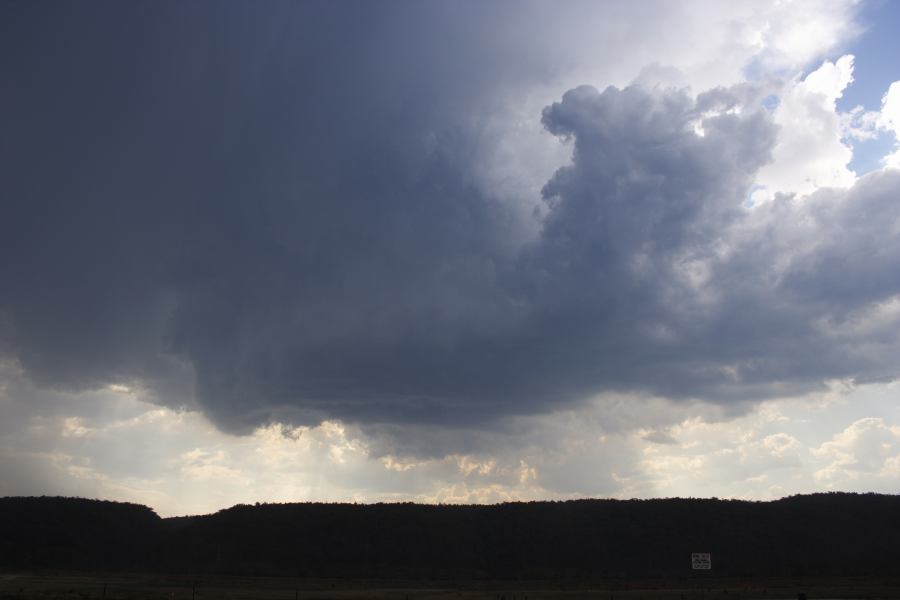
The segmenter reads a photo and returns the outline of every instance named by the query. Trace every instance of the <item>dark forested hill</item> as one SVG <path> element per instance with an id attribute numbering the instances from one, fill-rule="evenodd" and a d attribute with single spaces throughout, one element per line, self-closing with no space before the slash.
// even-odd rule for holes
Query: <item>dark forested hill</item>
<path id="1" fill-rule="evenodd" d="M 679 576 L 690 575 L 690 553 L 710 551 L 715 575 L 900 575 L 900 496 L 840 494 L 816 494 L 766 502 L 729 501 L 712 499 L 606 500 L 518 503 L 489 506 L 441 506 L 406 504 L 287 504 L 239 505 L 212 515 L 162 520 L 149 509 L 138 505 L 65 498 L 0 498 L 0 568 L 31 569 L 53 568 L 307 576 L 340 576 L 400 578 L 517 578 L 532 579 Z"/>
<path id="2" fill-rule="evenodd" d="M 69 568 L 79 570 L 140 568 L 151 557 L 150 548 L 159 545 L 162 521 L 150 508 L 141 505 L 72 498 L 49 497 L 29 498 L 0 498 L 0 567 L 20 569 Z"/>

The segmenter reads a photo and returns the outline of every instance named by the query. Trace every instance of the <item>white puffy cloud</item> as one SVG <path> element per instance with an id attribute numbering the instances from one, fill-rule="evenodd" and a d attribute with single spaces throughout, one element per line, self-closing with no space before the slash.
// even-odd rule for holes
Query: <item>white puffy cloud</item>
<path id="1" fill-rule="evenodd" d="M 791 69 L 807 64 L 820 58 L 848 39 L 861 33 L 861 28 L 854 21 L 854 11 L 859 3 L 855 1 L 818 4 L 789 0 L 775 3 L 770 7 L 760 9 L 756 18 L 750 20 L 747 29 L 752 39 L 758 40 L 760 53 L 759 60 L 763 66 L 773 70 Z"/>
<path id="2" fill-rule="evenodd" d="M 778 140 L 773 150 L 771 163 L 759 170 L 752 198 L 754 203 L 773 198 L 777 193 L 805 196 L 823 187 L 847 188 L 854 183 L 856 176 L 848 167 L 852 157 L 852 149 L 844 140 L 846 136 L 846 117 L 836 111 L 836 101 L 853 81 L 853 56 L 846 55 L 834 62 L 826 61 L 803 79 L 795 78 L 780 91 L 773 117 L 779 129 Z"/>
<path id="3" fill-rule="evenodd" d="M 896 148 L 894 152 L 883 159 L 885 166 L 895 168 L 900 168 L 900 81 L 896 81 L 890 85 L 882 100 L 882 104 L 877 121 L 877 125 L 881 128 L 890 132 L 895 136 Z"/>
<path id="4" fill-rule="evenodd" d="M 847 489 L 855 491 L 873 491 L 896 492 L 900 473 L 900 425 L 893 425 L 878 417 L 868 417 L 857 420 L 817 448 L 812 450 L 815 455 L 828 464 L 815 472 L 815 480 L 830 489 Z"/>

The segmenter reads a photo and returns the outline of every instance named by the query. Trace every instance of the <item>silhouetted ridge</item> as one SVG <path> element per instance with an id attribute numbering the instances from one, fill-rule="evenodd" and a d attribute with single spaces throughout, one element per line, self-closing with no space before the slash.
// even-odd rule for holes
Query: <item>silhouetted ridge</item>
<path id="1" fill-rule="evenodd" d="M 25 498 L 0 498 L 0 566 L 16 568 L 67 568 L 81 570 L 142 568 L 153 556 L 154 550 L 162 540 L 160 536 L 162 520 L 151 508 L 136 504 L 73 498 L 49 497 L 29 497 Z"/>
<path id="2" fill-rule="evenodd" d="M 711 499 L 601 500 L 519 503 L 485 506 L 394 504 L 285 504 L 239 505 L 211 515 L 161 520 L 148 508 L 135 505 L 60 498 L 0 498 L 1 539 L 0 566 L 23 568 L 124 569 L 167 572 L 342 577 L 426 578 L 449 579 L 514 578 L 530 579 L 689 576 L 691 552 L 712 552 L 713 574 L 763 576 L 800 575 L 900 575 L 900 495 L 813 494 L 769 502 L 730 501 Z"/>

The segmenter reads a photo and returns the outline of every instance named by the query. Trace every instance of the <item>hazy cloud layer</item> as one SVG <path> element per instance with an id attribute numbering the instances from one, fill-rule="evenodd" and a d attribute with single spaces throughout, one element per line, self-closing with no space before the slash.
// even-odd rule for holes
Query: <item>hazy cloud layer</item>
<path id="1" fill-rule="evenodd" d="M 856 387 L 843 383 L 804 398 L 765 401 L 736 418 L 718 406 L 609 395 L 574 409 L 508 419 L 490 431 L 428 426 L 410 426 L 400 444 L 391 446 L 391 436 L 329 421 L 315 427 L 265 426 L 245 436 L 224 435 L 195 411 L 181 412 L 150 405 L 123 389 L 75 394 L 39 391 L 4 366 L 4 380 L 16 384 L 0 390 L 0 408 L 5 416 L 0 429 L 0 494 L 65 494 L 143 502 L 165 515 L 209 512 L 244 501 L 366 501 L 479 502 L 596 496 L 613 497 L 710 496 L 767 499 L 816 489 L 895 492 L 900 454 L 900 406 L 895 401 L 898 383 Z M 44 397 L 43 407 L 22 415 L 9 410 L 11 400 Z M 408 451 L 417 434 L 426 452 Z"/>
<path id="2" fill-rule="evenodd" d="M 701 92 L 651 85 L 674 71 L 642 68 L 659 57 L 628 56 L 588 70 L 584 57 L 627 46 L 627 35 L 659 36 L 659 49 L 680 43 L 664 20 L 643 20 L 641 10 L 616 6 L 594 32 L 571 5 L 537 4 L 519 12 L 508 5 L 226 4 L 217 12 L 172 4 L 144 11 L 133 6 L 5 8 L 0 66 L 10 84 L 3 115 L 3 218 L 0 222 L 0 347 L 38 386 L 73 391 L 127 385 L 162 405 L 198 407 L 224 430 L 246 432 L 274 421 L 308 425 L 332 419 L 374 428 L 413 424 L 459 427 L 557 410 L 611 391 L 729 404 L 819 389 L 831 378 L 872 379 L 896 374 L 900 245 L 900 176 L 895 170 L 872 174 L 843 190 L 822 190 L 804 199 L 780 195 L 751 210 L 744 206 L 758 173 L 778 149 L 779 119 L 762 106 L 766 85 L 735 84 Z M 734 84 L 742 67 L 783 69 L 814 58 L 841 39 L 836 23 L 818 46 L 743 43 L 762 21 L 745 6 L 746 28 L 726 30 L 721 81 Z M 559 88 L 533 112 L 522 112 L 558 82 L 591 72 L 600 87 Z M 676 74 L 692 84 L 705 63 L 672 50 Z M 188 456 L 188 468 L 214 470 L 216 454 Z M 673 23 L 699 24 L 664 2 L 658 9 Z M 644 85 L 604 87 L 640 75 Z M 454 435 L 444 453 L 466 442 Z"/>

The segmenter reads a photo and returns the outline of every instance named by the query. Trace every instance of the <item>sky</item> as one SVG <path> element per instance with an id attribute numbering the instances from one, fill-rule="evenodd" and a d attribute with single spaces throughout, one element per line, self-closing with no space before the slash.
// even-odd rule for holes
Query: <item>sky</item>
<path id="1" fill-rule="evenodd" d="M 0 495 L 67 495 L 144 503 L 164 516 L 207 513 L 242 502 L 335 501 L 493 502 L 594 497 L 723 497 L 761 500 L 827 490 L 900 492 L 900 78 L 897 3 L 877 1 L 630 2 L 175 2 L 3 2 L 0 10 Z"/>

